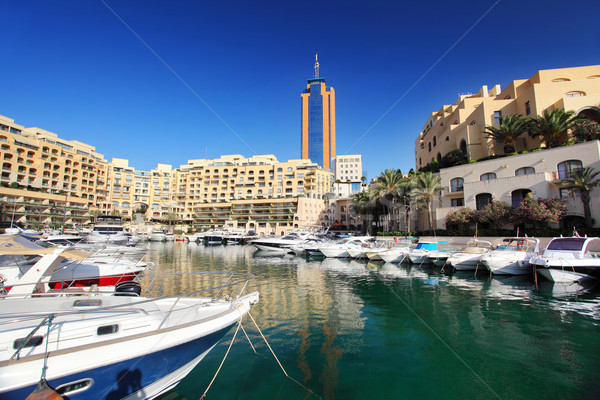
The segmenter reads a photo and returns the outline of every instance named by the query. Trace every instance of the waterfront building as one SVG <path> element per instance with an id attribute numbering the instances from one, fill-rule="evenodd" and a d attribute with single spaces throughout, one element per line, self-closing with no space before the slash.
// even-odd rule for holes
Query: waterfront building
<path id="1" fill-rule="evenodd" d="M 302 106 L 301 131 L 301 159 L 309 159 L 316 163 L 326 171 L 331 169 L 330 163 L 332 158 L 336 157 L 336 138 L 335 109 L 335 92 L 333 87 L 327 87 L 325 78 L 319 78 L 319 66 L 318 59 L 315 60 L 315 71 L 314 78 L 308 79 L 306 90 L 301 94 Z"/>
<path id="2" fill-rule="evenodd" d="M 561 108 L 600 122 L 600 65 L 541 70 L 528 79 L 515 80 L 502 90 L 499 84 L 490 89 L 485 84 L 476 94 L 461 94 L 453 105 L 443 105 L 440 109 L 430 115 L 415 142 L 415 166 L 420 169 L 435 160 L 441 161 L 443 156 L 455 149 L 460 149 L 469 160 L 476 160 L 484 157 L 504 154 L 503 146 L 486 137 L 484 131 L 486 126 L 497 126 L 500 118 L 515 114 L 519 114 L 525 117 L 535 117 L 542 114 L 544 110 Z M 516 151 L 537 148 L 541 143 L 539 138 L 532 138 L 528 135 L 523 135 L 516 143 Z"/>
<path id="3" fill-rule="evenodd" d="M 567 211 L 561 222 L 563 226 L 583 225 L 583 207 L 579 193 L 563 185 L 564 179 L 568 178 L 572 172 L 583 168 L 590 167 L 600 172 L 600 141 L 596 140 L 560 147 L 473 163 L 440 169 L 441 182 L 444 188 L 441 197 L 441 206 L 434 211 L 437 229 L 444 229 L 446 216 L 449 212 L 456 211 L 463 207 L 479 210 L 492 201 L 502 201 L 516 207 L 528 196 L 535 198 L 561 198 L 567 201 Z M 594 189 L 591 193 L 591 205 L 592 218 L 596 221 L 594 226 L 600 225 L 600 189 Z M 427 230 L 427 217 L 419 219 L 419 229 Z"/>
<path id="4" fill-rule="evenodd" d="M 356 155 L 345 155 L 335 157 L 332 161 L 332 165 L 335 182 L 334 189 L 335 198 L 348 198 L 359 192 L 364 191 L 368 188 L 363 183 L 362 155 L 358 154 Z"/>

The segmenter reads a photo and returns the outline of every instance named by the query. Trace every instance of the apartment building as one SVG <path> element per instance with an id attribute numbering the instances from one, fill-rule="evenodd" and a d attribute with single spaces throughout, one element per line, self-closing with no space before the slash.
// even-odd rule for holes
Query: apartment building
<path id="1" fill-rule="evenodd" d="M 362 157 L 359 153 L 355 155 L 348 155 L 338 156 L 332 160 L 333 171 L 335 180 L 334 193 L 336 198 L 348 198 L 361 191 L 366 190 L 366 188 L 363 184 L 362 180 L 363 176 Z"/>
<path id="2" fill-rule="evenodd" d="M 528 117 L 535 117 L 542 114 L 544 110 L 561 108 L 600 122 L 600 65 L 558 69 L 540 70 L 530 78 L 512 81 L 504 90 L 499 84 L 489 89 L 485 84 L 476 94 L 461 94 L 453 105 L 443 105 L 440 109 L 430 115 L 415 142 L 415 164 L 417 168 L 422 168 L 434 160 L 441 161 L 442 157 L 452 150 L 459 149 L 471 160 L 475 160 L 492 155 L 504 154 L 503 146 L 486 137 L 484 131 L 486 126 L 497 126 L 500 117 L 516 114 Z M 524 135 L 518 140 L 516 151 L 540 147 L 540 139 Z"/>
<path id="3" fill-rule="evenodd" d="M 441 182 L 444 187 L 441 198 L 441 206 L 435 210 L 436 227 L 444 230 L 446 215 L 463 207 L 479 210 L 493 200 L 506 202 L 516 208 L 527 195 L 536 198 L 563 198 L 567 204 L 567 210 L 562 222 L 566 225 L 583 224 L 583 207 L 579 193 L 568 187 L 563 185 L 564 181 L 574 171 L 589 167 L 600 172 L 600 140 L 581 143 L 524 154 L 505 157 L 447 168 L 440 169 Z M 596 221 L 595 226 L 600 225 L 600 189 L 592 190 L 591 205 L 592 218 Z M 419 221 L 419 229 L 427 229 L 425 217 Z"/>

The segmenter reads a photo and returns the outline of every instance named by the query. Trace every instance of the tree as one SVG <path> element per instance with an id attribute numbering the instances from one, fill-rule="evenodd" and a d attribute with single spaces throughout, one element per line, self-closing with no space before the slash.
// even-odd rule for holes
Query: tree
<path id="1" fill-rule="evenodd" d="M 446 229 L 448 230 L 453 229 L 464 230 L 468 229 L 470 225 L 473 221 L 473 217 L 476 211 L 466 207 L 464 207 L 458 210 L 448 213 L 446 217 Z"/>
<path id="2" fill-rule="evenodd" d="M 393 225 L 393 215 L 395 211 L 398 198 L 398 189 L 403 182 L 404 182 L 403 175 L 400 169 L 387 169 L 377 178 L 377 182 L 372 191 L 372 196 L 382 207 L 384 212 L 392 223 L 389 225 Z"/>
<path id="3" fill-rule="evenodd" d="M 501 228 L 505 223 L 507 223 L 513 211 L 513 207 L 504 202 L 500 201 L 492 201 L 484 207 L 479 211 L 479 222 L 486 222 L 490 224 L 492 228 L 497 229 Z"/>
<path id="4" fill-rule="evenodd" d="M 459 149 L 456 149 L 449 152 L 442 157 L 440 164 L 440 168 L 446 168 L 458 165 L 467 164 L 468 160 L 465 154 Z"/>
<path id="5" fill-rule="evenodd" d="M 428 210 L 428 222 L 430 231 L 433 231 L 433 201 L 440 198 L 442 187 L 440 181 L 440 177 L 430 172 L 426 172 L 419 174 L 416 178 L 416 183 L 414 191 L 415 197 L 420 204 Z"/>
<path id="6" fill-rule="evenodd" d="M 542 228 L 547 227 L 549 223 L 558 223 L 564 212 L 564 208 L 561 210 L 556 207 L 556 202 L 543 199 L 539 199 L 525 198 L 515 210 L 509 219 L 514 226 L 525 225 L 529 225 L 534 228 Z"/>
<path id="7" fill-rule="evenodd" d="M 547 147 L 557 147 L 561 138 L 567 136 L 569 131 L 580 118 L 575 116 L 573 111 L 566 111 L 560 108 L 549 111 L 549 109 L 544 110 L 542 115 L 534 119 L 530 119 L 530 135 L 533 137 L 541 136 L 545 142 Z"/>
<path id="8" fill-rule="evenodd" d="M 357 215 L 361 216 L 363 223 L 363 233 L 368 234 L 370 229 L 370 216 L 373 208 L 371 198 L 369 192 L 358 192 L 354 197 L 351 206 L 353 210 Z"/>
<path id="9" fill-rule="evenodd" d="M 336 198 L 337 198 L 341 197 L 339 195 L 339 185 L 341 182 L 341 180 L 340 179 L 336 179 L 335 182 L 337 185 L 337 189 Z"/>
<path id="10" fill-rule="evenodd" d="M 600 125 L 598 122 L 590 120 L 582 120 L 575 122 L 572 128 L 572 132 L 574 137 L 581 141 L 588 141 L 598 139 L 600 139 Z"/>
<path id="11" fill-rule="evenodd" d="M 514 114 L 506 117 L 500 117 L 498 127 L 490 126 L 486 126 L 483 132 L 486 138 L 491 138 L 497 143 L 504 145 L 503 149 L 505 154 L 511 153 L 516 150 L 516 142 L 519 137 L 529 130 L 530 121 L 518 114 Z"/>
<path id="12" fill-rule="evenodd" d="M 582 169 L 573 171 L 568 178 L 563 181 L 563 186 L 567 186 L 575 189 L 579 191 L 581 195 L 581 200 L 583 205 L 585 222 L 587 228 L 592 228 L 592 221 L 590 205 L 590 192 L 595 187 L 600 186 L 600 178 L 597 178 L 600 173 L 588 167 Z"/>
<path id="13" fill-rule="evenodd" d="M 415 181 L 409 178 L 405 178 L 405 179 L 399 186 L 397 190 L 398 194 L 398 202 L 404 206 L 404 210 L 406 227 L 406 231 L 410 233 L 410 219 L 411 205 L 414 195 Z"/>

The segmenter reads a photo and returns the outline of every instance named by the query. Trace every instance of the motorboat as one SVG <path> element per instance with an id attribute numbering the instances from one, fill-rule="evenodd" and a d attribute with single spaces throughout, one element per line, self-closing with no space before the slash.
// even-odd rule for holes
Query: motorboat
<path id="1" fill-rule="evenodd" d="M 153 242 L 165 242 L 166 240 L 166 232 L 160 229 L 153 229 L 150 233 L 149 238 L 148 236 L 148 241 Z"/>
<path id="2" fill-rule="evenodd" d="M 511 237 L 509 238 L 504 238 L 502 244 L 495 249 L 482 255 L 480 259 L 480 263 L 493 274 L 510 275 L 523 275 L 532 273 L 532 267 L 530 263 L 531 258 L 539 255 L 539 239 L 530 237 Z"/>
<path id="3" fill-rule="evenodd" d="M 442 267 L 446 264 L 448 259 L 453 253 L 457 251 L 457 249 L 451 248 L 443 248 L 441 249 L 432 251 L 427 254 L 429 261 L 434 265 L 438 267 Z"/>
<path id="4" fill-rule="evenodd" d="M 36 241 L 53 245 L 58 245 L 71 246 L 83 241 L 87 238 L 79 235 L 63 234 L 56 234 L 52 235 L 45 235 Z"/>
<path id="5" fill-rule="evenodd" d="M 405 239 L 401 239 L 396 241 L 393 247 L 380 250 L 378 254 L 380 258 L 384 261 L 388 263 L 399 263 L 409 260 L 408 255 L 413 247 L 412 243 L 412 239 L 407 238 Z"/>
<path id="6" fill-rule="evenodd" d="M 562 237 L 554 238 L 550 241 L 542 254 L 531 258 L 529 262 L 540 276 L 553 282 L 577 282 L 583 280 L 600 278 L 600 238 L 596 237 L 576 237 Z"/>
<path id="7" fill-rule="evenodd" d="M 95 243 L 126 244 L 129 239 L 122 224 L 121 216 L 107 215 L 99 215 L 90 235 L 86 235 L 86 241 L 90 243 Z"/>
<path id="8" fill-rule="evenodd" d="M 308 239 L 304 241 L 290 246 L 290 250 L 295 254 L 299 256 L 305 255 L 310 256 L 322 256 L 318 248 L 324 241 L 320 239 Z"/>
<path id="9" fill-rule="evenodd" d="M 197 242 L 195 243 L 202 241 L 204 234 L 203 232 L 196 232 L 195 234 L 189 235 L 186 236 L 188 241 L 191 242 Z"/>
<path id="10" fill-rule="evenodd" d="M 461 250 L 452 253 L 447 259 L 446 263 L 458 270 L 476 270 L 482 255 L 492 250 L 493 246 L 491 242 L 478 239 L 473 239 L 468 242 L 466 247 Z"/>
<path id="11" fill-rule="evenodd" d="M 221 274 L 224 282 L 219 285 L 221 291 L 227 285 L 229 294 L 214 290 L 214 297 L 206 297 L 206 291 L 155 297 L 140 297 L 136 292 L 103 292 L 96 289 L 89 289 L 84 296 L 51 289 L 44 280 L 61 258 L 73 250 L 54 249 L 54 253 L 45 254 L 31 271 L 33 275 L 24 277 L 25 282 L 10 289 L 7 294 L 0 296 L 0 347 L 5 350 L 0 353 L 0 399 L 23 399 L 41 388 L 47 391 L 47 398 L 90 399 L 153 399 L 175 387 L 215 346 L 226 333 L 245 316 L 259 299 L 258 292 L 242 294 L 251 274 Z M 151 284 L 144 292 L 153 293 Z M 236 285 L 241 290 L 233 290 L 231 284 Z M 160 283 L 154 291 L 163 290 Z"/>
<path id="12" fill-rule="evenodd" d="M 264 251 L 275 251 L 281 253 L 285 253 L 289 252 L 292 245 L 300 243 L 312 238 L 316 238 L 309 231 L 294 231 L 282 236 L 267 237 L 251 240 L 250 243 L 258 249 Z"/>
<path id="13" fill-rule="evenodd" d="M 224 240 L 224 243 L 228 245 L 238 245 L 243 244 L 245 236 L 243 232 L 239 231 L 229 231 Z"/>
<path id="14" fill-rule="evenodd" d="M 230 232 L 228 230 L 222 229 L 216 229 L 218 230 L 214 230 L 206 232 L 204 236 L 204 240 L 207 245 L 219 245 L 223 244 L 226 240 L 226 239 Z"/>
<path id="15" fill-rule="evenodd" d="M 427 256 L 430 251 L 438 250 L 438 245 L 437 241 L 419 241 L 415 248 L 411 249 L 408 255 L 411 262 L 417 264 L 422 264 L 429 263 L 430 261 Z"/>
<path id="16" fill-rule="evenodd" d="M 341 258 L 350 257 L 348 250 L 351 248 L 360 246 L 364 247 L 369 245 L 375 238 L 371 236 L 353 236 L 344 238 L 336 242 L 330 243 L 323 243 L 318 246 L 318 250 L 326 257 L 337 258 Z"/>
<path id="17" fill-rule="evenodd" d="M 94 256 L 89 253 L 69 247 L 43 247 L 18 236 L 2 236 L 0 240 L 0 273 L 4 287 L 12 287 L 18 284 L 23 277 L 47 254 L 68 250 L 61 258 L 61 262 L 53 269 L 52 275 L 47 277 L 53 288 L 70 287 L 113 286 L 121 282 L 130 281 L 145 272 L 147 268 L 152 267 L 153 263 L 129 260 L 119 260 L 98 256 Z"/>

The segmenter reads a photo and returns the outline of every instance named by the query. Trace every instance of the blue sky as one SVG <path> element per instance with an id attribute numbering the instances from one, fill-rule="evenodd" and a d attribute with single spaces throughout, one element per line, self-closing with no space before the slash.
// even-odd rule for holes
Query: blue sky
<path id="1" fill-rule="evenodd" d="M 0 5 L 3 20 L 0 44 L 2 50 L 0 112 L 24 126 L 36 126 L 57 133 L 60 137 L 91 144 L 106 158 L 127 158 L 137 169 L 149 169 L 162 162 L 177 167 L 194 158 L 215 158 L 224 154 L 274 154 L 281 160 L 300 158 L 300 94 L 313 74 L 314 53 L 319 52 L 320 74 L 336 90 L 337 154 L 363 154 L 364 174 L 370 179 L 387 168 L 400 168 L 404 173 L 414 166 L 414 140 L 431 112 L 455 101 L 459 92 L 476 92 L 482 85 L 507 84 L 512 80 L 529 78 L 538 70 L 600 63 L 600 28 L 597 21 L 600 5 L 596 0 L 549 1 L 483 0 L 411 2 L 405 1 L 175 1 L 58 0 L 4 1 Z"/>

